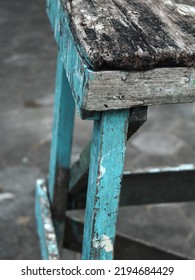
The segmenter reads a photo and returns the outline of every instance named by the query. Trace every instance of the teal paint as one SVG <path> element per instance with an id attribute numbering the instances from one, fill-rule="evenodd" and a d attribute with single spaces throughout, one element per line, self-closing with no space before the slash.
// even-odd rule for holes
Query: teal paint
<path id="1" fill-rule="evenodd" d="M 89 72 L 88 66 L 85 64 L 80 55 L 79 46 L 77 46 L 75 42 L 70 28 L 68 16 L 66 14 L 61 5 L 62 5 L 60 0 L 47 0 L 47 11 L 58 47 L 61 54 L 62 59 L 70 85 L 75 102 L 77 106 L 77 110 L 81 118 L 91 119 L 98 120 L 100 117 L 100 113 L 91 113 L 91 116 L 85 116 L 85 112 L 83 110 L 83 103 L 85 95 L 86 90 L 88 86 Z"/>
<path id="2" fill-rule="evenodd" d="M 64 229 L 64 216 L 66 205 L 66 198 L 68 182 L 68 174 L 70 166 L 72 143 L 73 132 L 74 122 L 74 102 L 73 98 L 71 94 L 71 90 L 69 85 L 61 58 L 60 54 L 58 54 L 56 77 L 55 97 L 54 108 L 52 139 L 50 156 L 49 177 L 48 187 L 49 196 L 52 207 L 52 211 L 54 211 L 54 224 L 59 248 L 61 248 L 62 244 Z"/>
<path id="3" fill-rule="evenodd" d="M 94 122 L 94 128 L 91 149 L 90 167 L 89 174 L 88 189 L 84 231 L 83 248 L 82 259 L 113 259 L 113 249 L 116 231 L 116 224 L 118 212 L 120 189 L 125 157 L 126 141 L 128 128 L 129 114 L 129 110 L 118 111 L 113 111 L 103 112 L 101 120 Z"/>
<path id="4" fill-rule="evenodd" d="M 40 243 L 41 253 L 42 258 L 46 260 L 53 259 L 59 259 L 59 255 L 56 238 L 54 228 L 52 221 L 49 202 L 47 195 L 47 188 L 46 188 L 44 180 L 40 179 L 41 180 L 37 180 L 36 187 L 35 208 L 35 213 L 37 224 L 37 229 Z"/>
<path id="5" fill-rule="evenodd" d="M 57 173 L 57 168 L 62 168 L 66 169 L 70 167 L 71 153 L 73 132 L 74 122 L 74 102 L 71 93 L 71 91 L 61 59 L 60 54 L 58 54 L 57 66 L 56 83 L 55 95 L 54 114 L 53 118 L 54 122 L 53 124 L 52 139 L 50 160 L 49 177 L 49 192 L 50 200 L 53 201 L 54 191 L 54 187 L 56 179 Z"/>

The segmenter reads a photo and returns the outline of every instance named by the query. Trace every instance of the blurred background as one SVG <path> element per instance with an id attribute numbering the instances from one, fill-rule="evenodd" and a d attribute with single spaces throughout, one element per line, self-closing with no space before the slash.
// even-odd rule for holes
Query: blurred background
<path id="1" fill-rule="evenodd" d="M 54 92 L 57 49 L 46 13 L 44 0 L 0 0 L 0 149 L 0 259 L 40 259 L 39 246 L 34 215 L 34 191 L 36 178 L 47 178 L 51 137 L 52 117 L 52 111 Z M 128 143 L 125 170 L 131 170 L 148 167 L 173 166 L 181 164 L 195 162 L 195 104 L 186 104 L 182 105 L 160 106 L 149 108 L 148 120 L 139 131 L 132 138 Z M 186 254 L 189 258 L 195 258 L 195 203 L 182 203 L 180 204 L 165 204 L 158 206 L 126 207 L 120 210 L 119 225 L 119 231 L 123 232 L 165 248 L 170 248 L 177 252 Z M 79 154 L 91 137 L 92 121 L 82 121 L 76 116 L 72 159 L 72 163 L 78 158 Z M 78 254 L 66 251 L 63 258 L 79 258 Z"/>

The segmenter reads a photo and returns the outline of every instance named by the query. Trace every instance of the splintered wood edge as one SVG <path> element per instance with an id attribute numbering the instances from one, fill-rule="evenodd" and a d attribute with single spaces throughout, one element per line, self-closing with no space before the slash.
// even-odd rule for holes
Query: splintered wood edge
<path id="1" fill-rule="evenodd" d="M 143 106 L 163 104 L 184 103 L 190 103 L 195 101 L 195 69 L 184 67 L 182 68 L 160 68 L 144 71 L 101 71 L 95 72 L 89 71 L 88 89 L 84 98 L 84 109 L 90 111 L 104 111 L 114 109 L 126 109 L 135 106 Z"/>

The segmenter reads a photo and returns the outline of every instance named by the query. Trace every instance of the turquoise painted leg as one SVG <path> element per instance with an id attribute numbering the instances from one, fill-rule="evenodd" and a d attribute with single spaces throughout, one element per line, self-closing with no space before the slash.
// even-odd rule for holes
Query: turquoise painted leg
<path id="1" fill-rule="evenodd" d="M 113 249 L 115 238 L 119 203 L 120 189 L 124 164 L 129 117 L 129 110 L 123 110 L 117 111 L 104 112 L 100 121 L 95 121 L 91 149 L 91 154 L 89 175 L 87 201 L 84 230 L 82 259 L 108 260 L 113 259 Z"/>
<path id="2" fill-rule="evenodd" d="M 54 114 L 54 119 L 52 137 L 52 141 L 50 158 L 49 179 L 48 185 L 49 185 L 48 191 L 49 193 L 49 197 L 52 209 L 52 214 L 54 222 L 59 249 L 61 248 L 63 240 L 64 226 L 64 221 L 66 206 L 66 199 L 69 180 L 69 172 L 71 153 L 73 131 L 74 121 L 74 103 L 71 91 L 61 59 L 60 55 L 58 54 L 57 68 L 56 83 L 55 95 Z"/>
<path id="3" fill-rule="evenodd" d="M 50 206 L 49 199 L 48 201 L 47 189 L 45 183 L 45 181 L 40 179 L 41 180 L 37 180 L 36 185 L 36 198 L 35 209 L 37 224 L 38 236 L 39 236 L 41 251 L 42 259 L 46 260 L 50 260 L 59 259 L 59 253 L 56 239 L 56 235 L 55 232 L 51 215 Z"/>

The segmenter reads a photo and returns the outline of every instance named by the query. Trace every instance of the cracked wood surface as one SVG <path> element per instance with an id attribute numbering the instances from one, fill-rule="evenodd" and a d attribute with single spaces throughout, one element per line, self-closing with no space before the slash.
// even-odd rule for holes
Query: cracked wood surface
<path id="1" fill-rule="evenodd" d="M 68 15 L 70 22 L 70 26 L 81 56 L 85 58 L 86 63 L 93 69 L 98 70 L 103 69 L 140 70 L 144 70 L 156 67 L 188 67 L 195 66 L 195 0 L 103 0 L 62 0 L 63 6 Z"/>

